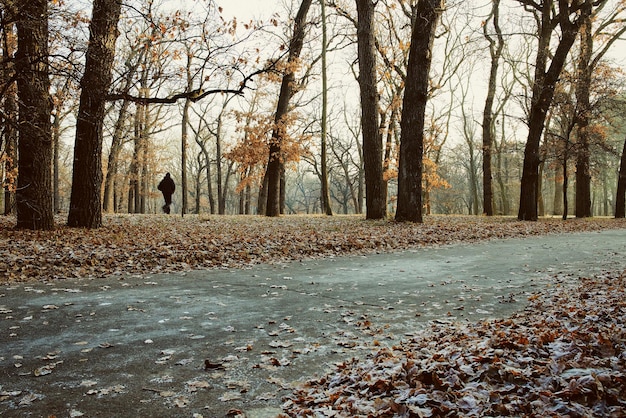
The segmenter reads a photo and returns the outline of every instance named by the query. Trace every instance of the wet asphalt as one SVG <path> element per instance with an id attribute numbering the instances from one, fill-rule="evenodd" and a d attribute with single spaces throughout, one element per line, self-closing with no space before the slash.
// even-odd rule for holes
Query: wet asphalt
<path id="1" fill-rule="evenodd" d="M 507 316 L 526 307 L 529 295 L 558 286 L 575 285 L 578 278 L 626 268 L 626 229 L 503 240 L 387 253 L 258 266 L 248 269 L 229 269 L 146 276 L 118 276 L 105 279 L 66 280 L 49 283 L 10 284 L 0 287 L 0 417 L 207 417 L 244 416 L 251 418 L 274 417 L 280 413 L 283 399 L 299 381 L 323 375 L 345 360 L 366 356 L 377 349 L 420 334 L 431 321 L 470 321 Z"/>

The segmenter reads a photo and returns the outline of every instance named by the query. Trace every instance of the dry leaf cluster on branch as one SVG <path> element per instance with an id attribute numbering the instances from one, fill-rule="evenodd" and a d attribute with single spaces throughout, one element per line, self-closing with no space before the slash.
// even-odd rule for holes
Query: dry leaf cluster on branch
<path id="1" fill-rule="evenodd" d="M 493 218 L 462 216 L 428 216 L 423 224 L 397 223 L 390 221 L 367 221 L 358 216 L 286 216 L 278 218 L 269 218 L 257 216 L 198 216 L 188 215 L 184 217 L 160 215 L 110 215 L 104 217 L 104 226 L 98 230 L 78 229 L 61 226 L 52 231 L 15 230 L 15 218 L 0 216 L 0 281 L 50 280 L 68 278 L 96 278 L 116 274 L 141 274 L 225 267 L 244 267 L 252 264 L 351 254 L 358 254 L 507 237 L 521 237 L 562 232 L 595 230 L 626 227 L 626 221 L 613 219 L 569 220 L 546 219 L 538 222 L 519 222 L 511 218 Z M 59 218 L 56 225 L 62 225 L 64 220 Z"/>
<path id="2" fill-rule="evenodd" d="M 359 416 L 392 417 L 497 416 L 550 417 L 626 417 L 626 300 L 624 292 L 626 278 L 619 274 L 607 274 L 603 277 L 584 280 L 576 291 L 564 285 L 552 294 L 536 295 L 527 310 L 508 319 L 465 324 L 461 323 L 432 324 L 432 328 L 423 336 L 380 351 L 366 359 L 357 359 L 338 365 L 335 373 L 306 383 L 283 405 L 289 416 Z"/>

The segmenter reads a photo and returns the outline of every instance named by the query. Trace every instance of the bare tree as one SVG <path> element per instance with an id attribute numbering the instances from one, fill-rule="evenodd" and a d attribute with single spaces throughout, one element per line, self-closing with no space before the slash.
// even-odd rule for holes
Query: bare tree
<path id="1" fill-rule="evenodd" d="M 591 198 L 590 147 L 592 141 L 591 124 L 593 109 L 591 101 L 591 92 L 593 75 L 598 65 L 609 49 L 626 31 L 624 20 L 625 5 L 621 1 L 615 9 L 610 11 L 607 17 L 602 20 L 597 13 L 603 9 L 603 3 L 594 11 L 591 10 L 593 4 L 585 4 L 586 9 L 581 19 L 580 38 L 580 50 L 577 63 L 576 92 L 576 113 L 575 120 L 577 127 L 576 162 L 576 192 L 575 209 L 576 217 L 581 218 L 592 216 Z M 599 21 L 598 27 L 594 28 L 593 21 Z M 600 45 L 594 45 L 598 40 Z"/>
<path id="2" fill-rule="evenodd" d="M 326 12 L 326 0 L 320 0 L 322 25 L 322 51 L 321 55 L 322 63 L 322 105 L 321 128 L 321 196 L 324 214 L 332 216 L 332 208 L 330 202 L 329 184 L 328 175 L 327 146 L 327 136 L 328 98 L 327 56 L 327 35 Z"/>
<path id="3" fill-rule="evenodd" d="M 294 21 L 294 28 L 289 47 L 289 53 L 287 63 L 287 67 L 283 76 L 275 116 L 275 126 L 273 131 L 269 149 L 269 158 L 266 170 L 267 188 L 267 203 L 265 215 L 273 217 L 281 215 L 281 179 L 284 168 L 282 161 L 282 142 L 285 132 L 284 119 L 288 112 L 289 102 L 294 92 L 295 74 L 295 70 L 294 66 L 300 55 L 304 42 L 306 22 L 306 16 L 313 0 L 302 0 L 302 1 Z"/>
<path id="4" fill-rule="evenodd" d="M 556 85 L 569 53 L 576 39 L 581 23 L 592 11 L 593 0 L 586 0 L 579 2 L 569 2 L 565 0 L 543 0 L 537 2 L 533 0 L 517 0 L 535 14 L 538 25 L 538 44 L 533 84 L 531 104 L 528 123 L 529 130 L 525 148 L 524 161 L 520 192 L 520 202 L 518 214 L 518 219 L 536 221 L 538 217 L 537 207 L 539 196 L 540 143 L 544 128 L 546 116 L 552 101 Z M 550 43 L 554 30 L 558 27 L 561 35 L 555 50 L 550 52 Z M 602 4 L 607 0 L 596 2 Z"/>
<path id="5" fill-rule="evenodd" d="M 492 8 L 486 24 L 483 25 L 483 33 L 489 44 L 490 61 L 490 69 L 487 94 L 483 111 L 482 132 L 483 176 L 483 210 L 486 216 L 491 216 L 494 214 L 493 205 L 493 199 L 492 153 L 493 137 L 495 133 L 495 129 L 493 119 L 493 110 L 500 60 L 505 43 L 499 21 L 500 0 L 492 0 Z M 489 33 L 487 25 L 490 20 L 492 23 L 495 36 Z"/>

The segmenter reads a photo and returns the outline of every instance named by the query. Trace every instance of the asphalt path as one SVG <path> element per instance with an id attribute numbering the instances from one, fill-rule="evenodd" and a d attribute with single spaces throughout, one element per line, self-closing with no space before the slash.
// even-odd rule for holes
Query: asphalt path
<path id="1" fill-rule="evenodd" d="M 354 257 L 344 257 L 260 266 L 244 270 L 229 269 L 146 276 L 132 276 L 7 285 L 0 287 L 0 417 L 203 417 L 246 416 L 250 418 L 273 417 L 280 413 L 283 398 L 300 381 L 324 374 L 343 361 L 366 356 L 374 350 L 420 334 L 431 321 L 476 321 L 487 318 L 505 317 L 526 307 L 529 295 L 558 286 L 575 286 L 578 278 L 626 268 L 626 229 L 491 241 Z"/>

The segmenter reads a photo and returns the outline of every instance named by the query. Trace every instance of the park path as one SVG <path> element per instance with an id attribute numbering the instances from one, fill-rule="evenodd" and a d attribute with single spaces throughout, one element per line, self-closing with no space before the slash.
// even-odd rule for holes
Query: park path
<path id="1" fill-rule="evenodd" d="M 224 417 L 229 412 L 243 411 L 248 418 L 277 416 L 283 398 L 298 380 L 322 375 L 339 362 L 366 355 L 376 349 L 419 334 L 432 321 L 477 321 L 484 318 L 505 317 L 525 307 L 529 296 L 552 286 L 575 285 L 578 278 L 626 268 L 626 229 L 502 240 L 363 256 L 344 257 L 260 266 L 244 270 L 229 269 L 160 275 L 60 281 L 44 284 L 17 284 L 0 287 L 0 415 L 4 417 L 40 416 L 173 417 Z"/>

